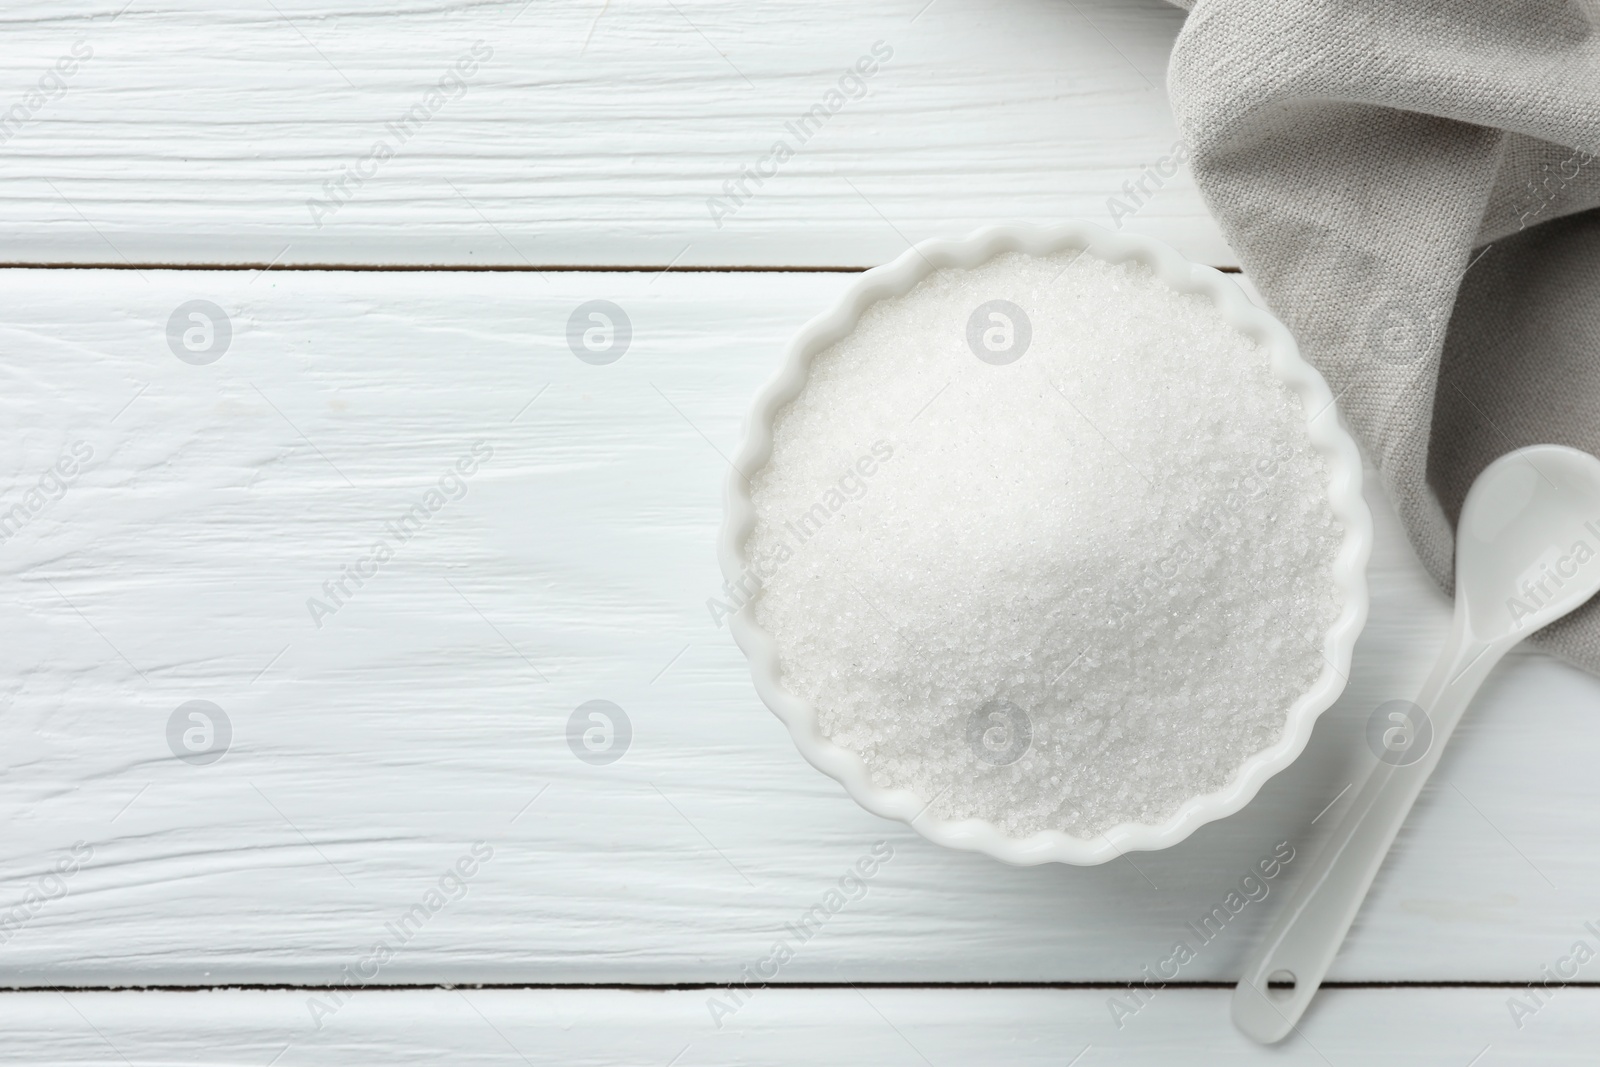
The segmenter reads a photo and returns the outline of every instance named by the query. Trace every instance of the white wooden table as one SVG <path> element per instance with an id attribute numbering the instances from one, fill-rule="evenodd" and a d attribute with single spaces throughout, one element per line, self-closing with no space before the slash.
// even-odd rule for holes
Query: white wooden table
<path id="1" fill-rule="evenodd" d="M 302 0 L 225 5 L 194 0 L 24 0 L 5 10 L 0 101 L 17 119 L 0 133 L 3 491 L 0 910 L 0 1061 L 23 1063 L 1056 1064 L 1591 1063 L 1600 1026 L 1600 962 L 1528 994 L 1600 921 L 1600 681 L 1533 653 L 1513 656 L 1491 680 L 1410 821 L 1299 1036 L 1267 1051 L 1233 1032 L 1225 1008 L 1244 953 L 1282 899 L 1296 868 L 1135 1014 L 1126 986 L 1279 841 L 1308 856 L 1371 758 L 1361 736 L 1374 707 L 1414 693 L 1449 615 L 1378 494 L 1372 614 L 1345 697 L 1322 719 L 1308 752 L 1243 811 L 1172 849 L 1093 868 L 1017 868 L 939 849 L 862 811 L 800 759 L 752 690 L 741 655 L 705 608 L 722 583 L 712 553 L 724 466 L 748 402 L 792 332 L 865 268 L 921 239 L 1000 219 L 1108 218 L 1107 202 L 1175 143 L 1162 74 L 1183 14 L 1154 0 L 911 0 L 875 5 L 547 0 L 339 8 Z M 762 990 L 745 999 L 726 989 L 875 845 L 893 857 Z M 1185 172 L 1122 222 L 1221 267 L 1233 262 Z M 624 308 L 633 334 L 621 359 L 594 366 L 568 349 L 568 317 L 595 298 Z M 632 738 L 614 763 L 580 761 L 568 741 L 569 718 L 592 699 L 623 708 Z M 892 54 L 784 160 L 772 147 L 875 46 Z"/>

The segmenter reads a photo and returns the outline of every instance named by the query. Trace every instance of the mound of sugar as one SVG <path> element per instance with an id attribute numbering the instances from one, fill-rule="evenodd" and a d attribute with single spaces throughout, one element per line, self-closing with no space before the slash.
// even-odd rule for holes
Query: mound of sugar
<path id="1" fill-rule="evenodd" d="M 1089 838 L 1122 822 L 1163 823 L 1185 800 L 1226 786 L 1246 758 L 1278 740 L 1289 708 L 1326 669 L 1321 646 L 1341 607 L 1331 568 L 1343 536 L 1327 500 L 1328 471 L 1308 440 L 1303 405 L 1270 371 L 1266 349 L 1234 330 L 1205 297 L 1172 291 L 1147 268 L 1067 252 L 1053 257 L 1004 254 L 972 270 L 939 270 L 906 295 L 870 306 L 852 333 L 815 359 L 805 389 L 775 420 L 772 458 L 751 482 L 757 518 L 745 551 L 763 587 L 752 603 L 756 622 L 776 639 L 785 687 L 815 707 L 825 735 L 863 758 L 877 786 L 911 789 L 941 819 L 983 818 L 1014 837 L 1050 828 Z"/>

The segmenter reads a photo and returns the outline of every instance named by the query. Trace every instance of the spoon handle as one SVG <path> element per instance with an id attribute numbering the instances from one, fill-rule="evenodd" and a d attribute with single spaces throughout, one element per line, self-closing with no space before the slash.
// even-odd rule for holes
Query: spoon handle
<path id="1" fill-rule="evenodd" d="M 1279 1041 L 1293 1030 L 1325 976 L 1402 824 L 1440 757 L 1444 745 L 1485 677 L 1513 643 L 1472 640 L 1459 603 L 1449 639 L 1416 702 L 1423 712 L 1422 723 L 1431 725 L 1431 737 L 1420 755 L 1410 749 L 1377 763 L 1269 932 L 1250 957 L 1232 1000 L 1232 1017 L 1239 1030 L 1263 1044 Z M 1425 728 L 1415 730 L 1416 742 L 1423 743 Z"/>

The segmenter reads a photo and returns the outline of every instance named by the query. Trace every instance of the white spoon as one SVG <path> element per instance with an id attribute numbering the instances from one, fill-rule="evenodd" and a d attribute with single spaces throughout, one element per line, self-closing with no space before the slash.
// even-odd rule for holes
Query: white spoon
<path id="1" fill-rule="evenodd" d="M 1479 476 L 1466 496 L 1457 530 L 1455 604 L 1452 632 L 1417 700 L 1422 729 L 1397 721 L 1398 739 L 1415 738 L 1419 749 L 1432 729 L 1425 752 L 1401 752 L 1375 766 L 1327 843 L 1249 961 L 1232 1000 L 1232 1019 L 1241 1031 L 1263 1044 L 1281 1040 L 1294 1028 L 1324 978 L 1384 858 L 1468 703 L 1495 664 L 1518 642 L 1585 603 L 1600 587 L 1600 458 L 1564 446 L 1540 445 L 1516 450 L 1494 461 Z"/>

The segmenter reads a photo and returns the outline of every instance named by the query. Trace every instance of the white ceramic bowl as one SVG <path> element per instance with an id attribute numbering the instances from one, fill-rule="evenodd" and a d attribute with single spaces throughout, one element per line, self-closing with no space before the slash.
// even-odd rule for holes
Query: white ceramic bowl
<path id="1" fill-rule="evenodd" d="M 1008 836 L 985 820 L 944 821 L 924 813 L 928 800 L 907 790 L 875 787 L 861 758 L 822 735 L 814 708 L 783 688 L 775 640 L 755 623 L 748 602 L 729 620 L 732 633 L 749 660 L 756 689 L 766 704 L 787 726 L 800 752 L 813 766 L 838 780 L 858 803 L 875 814 L 904 821 L 930 840 L 954 848 L 983 852 L 1014 865 L 1054 861 L 1085 865 L 1105 862 L 1129 850 L 1154 850 L 1177 844 L 1201 825 L 1239 811 L 1272 775 L 1289 765 L 1304 750 L 1317 716 L 1339 697 L 1349 672 L 1353 646 L 1365 622 L 1368 605 L 1365 570 L 1371 547 L 1371 518 L 1361 493 L 1362 471 L 1358 450 L 1339 422 L 1332 395 L 1322 376 L 1302 358 L 1288 329 L 1250 301 L 1234 281 L 1212 268 L 1191 263 L 1167 246 L 1149 238 L 1112 232 L 1085 221 L 1046 227 L 998 226 L 981 229 L 959 240 L 925 240 L 889 264 L 866 271 L 832 309 L 810 321 L 791 342 L 779 372 L 757 396 L 727 484 L 725 517 L 719 540 L 719 560 L 725 577 L 737 585 L 746 577 L 745 544 L 756 519 L 746 482 L 770 459 L 774 416 L 803 391 L 813 358 L 853 330 L 862 312 L 876 301 L 903 295 L 937 268 L 972 268 L 1005 251 L 1042 256 L 1077 248 L 1110 263 L 1134 261 L 1148 265 L 1173 290 L 1206 295 L 1235 327 L 1269 349 L 1273 372 L 1302 399 L 1310 438 L 1330 469 L 1330 506 L 1345 530 L 1333 571 L 1344 607 L 1323 641 L 1324 670 L 1314 685 L 1288 709 L 1284 733 L 1276 744 L 1247 758 L 1232 782 L 1220 791 L 1193 797 L 1161 826 L 1124 822 L 1092 840 L 1048 830 L 1023 838 Z"/>

